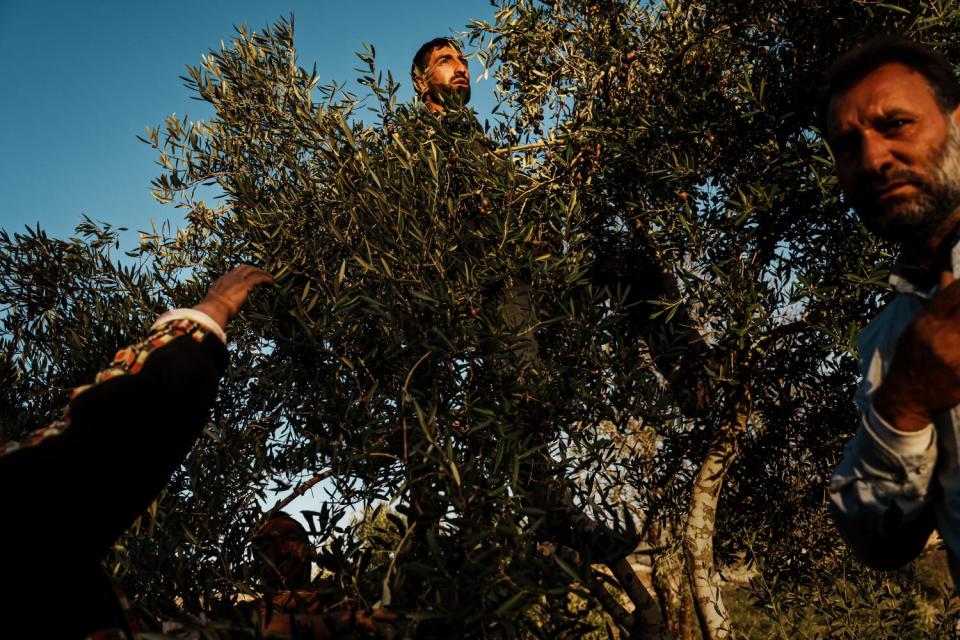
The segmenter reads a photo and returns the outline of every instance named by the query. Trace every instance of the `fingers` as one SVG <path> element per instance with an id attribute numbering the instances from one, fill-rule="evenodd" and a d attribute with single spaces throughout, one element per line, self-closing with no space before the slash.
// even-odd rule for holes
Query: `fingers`
<path id="1" fill-rule="evenodd" d="M 948 287 L 955 281 L 952 270 L 942 270 L 940 280 L 940 290 L 942 291 Z"/>
<path id="2" fill-rule="evenodd" d="M 205 297 L 195 308 L 206 313 L 223 327 L 236 315 L 244 304 L 251 290 L 256 286 L 274 283 L 274 277 L 266 271 L 254 266 L 245 264 L 234 268 L 213 282 L 209 288 Z"/>
<path id="3" fill-rule="evenodd" d="M 247 264 L 241 264 L 223 275 L 220 279 L 225 279 L 241 281 L 241 280 L 250 281 L 254 284 L 269 283 L 273 283 L 273 278 L 271 274 L 261 268 Z"/>
<path id="4" fill-rule="evenodd" d="M 266 271 L 257 267 L 248 264 L 244 264 L 234 268 L 216 280 L 211 286 L 211 291 L 218 290 L 231 291 L 235 289 L 242 289 L 245 293 L 250 291 L 255 286 L 266 284 L 272 284 L 274 280 L 273 276 Z"/>
<path id="5" fill-rule="evenodd" d="M 268 272 L 262 269 L 248 265 L 243 265 L 243 267 L 247 267 L 249 268 L 245 275 L 251 287 L 256 286 L 274 283 L 274 277 Z"/>
<path id="6" fill-rule="evenodd" d="M 950 270 L 945 270 L 941 272 L 939 289 L 934 297 L 930 306 L 938 310 L 939 314 L 945 317 L 960 314 L 960 283 L 957 282 Z"/>
<path id="7" fill-rule="evenodd" d="M 235 293 L 241 295 L 244 299 L 254 287 L 274 283 L 274 278 L 270 273 L 260 268 L 247 264 L 243 264 L 233 269 L 228 275 L 232 275 L 237 279 L 230 284 L 241 290 Z"/>

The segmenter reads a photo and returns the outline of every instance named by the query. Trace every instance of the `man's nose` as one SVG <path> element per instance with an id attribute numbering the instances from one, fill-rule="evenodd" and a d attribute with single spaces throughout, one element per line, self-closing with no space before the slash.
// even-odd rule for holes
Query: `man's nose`
<path id="1" fill-rule="evenodd" d="M 469 75 L 469 71 L 467 63 L 465 60 L 458 60 L 456 64 L 455 74 L 460 75 L 467 76 Z"/>
<path id="2" fill-rule="evenodd" d="M 866 132 L 861 141 L 861 149 L 860 168 L 863 173 L 870 175 L 883 175 L 892 165 L 894 161 L 889 141 L 874 132 Z"/>

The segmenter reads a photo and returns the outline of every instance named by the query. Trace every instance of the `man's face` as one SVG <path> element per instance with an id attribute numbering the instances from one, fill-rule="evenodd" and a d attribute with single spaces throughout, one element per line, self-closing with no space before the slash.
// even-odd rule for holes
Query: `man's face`
<path id="1" fill-rule="evenodd" d="M 878 67 L 847 90 L 834 96 L 828 106 L 826 135 L 836 159 L 840 187 L 867 227 L 885 239 L 904 244 L 924 243 L 949 232 L 960 203 L 960 137 L 956 126 L 960 109 L 946 115 L 938 105 L 931 87 L 923 75 L 899 63 L 890 63 Z"/>
<path id="2" fill-rule="evenodd" d="M 417 80 L 417 88 L 427 101 L 441 106 L 455 96 L 458 104 L 466 104 L 470 98 L 470 81 L 468 64 L 462 53 L 450 45 L 436 48 L 430 52 L 423 77 Z"/>
<path id="3" fill-rule="evenodd" d="M 285 583 L 293 585 L 303 580 L 304 576 L 309 576 L 310 556 L 310 543 L 304 530 L 295 521 L 284 518 L 280 518 L 269 521 L 257 535 L 261 546 L 261 551 L 271 563 Z"/>

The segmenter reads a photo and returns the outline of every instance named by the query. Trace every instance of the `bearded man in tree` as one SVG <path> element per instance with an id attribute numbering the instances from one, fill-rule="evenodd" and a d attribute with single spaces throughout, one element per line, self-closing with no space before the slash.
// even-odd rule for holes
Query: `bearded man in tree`
<path id="1" fill-rule="evenodd" d="M 679 306 L 673 321 L 651 318 L 660 308 L 648 301 L 662 298 L 675 299 L 680 295 L 673 279 L 653 257 L 655 252 L 637 235 L 632 238 L 629 255 L 611 251 L 601 241 L 597 248 L 598 259 L 589 276 L 598 284 L 611 290 L 629 289 L 625 319 L 649 347 L 658 370 L 663 373 L 677 400 L 689 416 L 703 413 L 707 387 L 696 370 L 707 349 L 685 306 Z M 418 95 L 428 110 L 439 115 L 452 116 L 468 103 L 470 96 L 470 77 L 468 63 L 457 40 L 439 37 L 424 43 L 413 57 L 411 77 Z M 533 329 L 537 313 L 534 304 L 529 274 L 518 274 L 500 288 L 488 292 L 490 299 L 501 305 L 504 320 L 518 332 L 519 339 L 511 349 L 522 362 L 534 368 L 539 365 L 540 347 Z M 532 473 L 535 479 L 528 482 L 534 502 L 553 512 L 561 520 L 571 517 L 576 520 L 582 519 L 569 502 L 563 487 L 546 488 L 545 469 L 550 467 L 549 462 Z M 565 543 L 577 545 L 570 539 L 578 537 L 567 522 L 552 522 L 550 528 Z M 494 149 L 471 115 L 468 119 L 470 128 L 489 151 Z M 550 431 L 549 425 L 541 424 L 542 418 L 531 417 L 526 427 L 544 434 Z M 457 127 L 463 120 L 447 117 L 443 119 L 444 127 Z M 611 547 L 609 538 L 594 533 L 587 537 L 603 539 L 601 546 Z M 530 408 L 533 414 L 543 413 L 535 406 Z"/>
<path id="2" fill-rule="evenodd" d="M 465 106 L 471 98 L 469 65 L 458 42 L 452 38 L 437 37 L 423 44 L 414 55 L 411 68 L 411 76 L 416 92 L 428 110 L 439 115 Z M 503 306 L 503 312 L 507 322 L 518 327 L 532 323 L 533 311 L 530 299 L 530 286 L 527 279 L 523 278 L 500 291 L 490 292 Z M 454 123 L 451 118 L 445 119 L 445 127 L 462 125 L 466 120 L 466 127 L 485 151 L 493 151 L 493 145 L 483 133 L 472 114 L 468 114 L 465 119 Z M 536 338 L 527 330 L 513 350 L 527 362 L 534 362 L 539 354 Z M 489 155 L 493 162 L 504 163 L 493 154 Z"/>
<path id="3" fill-rule="evenodd" d="M 411 76 L 418 95 L 430 111 L 443 114 L 448 106 L 465 106 L 470 100 L 470 82 L 469 67 L 458 42 L 454 39 L 439 37 L 424 43 L 415 54 L 411 69 Z"/>
<path id="4" fill-rule="evenodd" d="M 955 583 L 960 584 L 960 376 L 960 283 L 954 282 L 960 272 L 960 131 L 960 86 L 949 63 L 940 53 L 901 37 L 881 35 L 852 50 L 836 61 L 828 72 L 821 116 L 824 134 L 833 151 L 843 195 L 870 230 L 902 249 L 889 280 L 897 294 L 861 334 L 858 341 L 862 378 L 855 399 L 861 414 L 861 423 L 830 480 L 830 507 L 843 536 L 865 564 L 891 570 L 918 556 L 935 527 L 945 540 Z"/>

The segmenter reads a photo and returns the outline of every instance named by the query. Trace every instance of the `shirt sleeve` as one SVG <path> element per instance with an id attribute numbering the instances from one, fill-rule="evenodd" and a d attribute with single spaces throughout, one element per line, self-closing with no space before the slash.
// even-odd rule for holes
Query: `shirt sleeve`
<path id="1" fill-rule="evenodd" d="M 841 533 L 858 557 L 869 565 L 879 568 L 895 568 L 913 559 L 922 549 L 934 526 L 932 498 L 937 452 L 936 430 L 933 424 L 917 432 L 905 432 L 897 430 L 874 411 L 868 395 L 862 392 L 865 387 L 873 390 L 878 387 L 881 367 L 873 362 L 865 369 L 858 402 L 862 410 L 857 431 L 845 448 L 841 461 L 834 470 L 829 487 L 830 510 Z"/>
<path id="2" fill-rule="evenodd" d="M 93 383 L 73 390 L 63 419 L 0 451 L 0 486 L 18 488 L 0 495 L 4 513 L 19 513 L 28 525 L 15 534 L 36 543 L 70 547 L 69 552 L 99 557 L 156 496 L 189 451 L 206 422 L 215 399 L 219 379 L 226 367 L 227 352 L 219 334 L 195 318 L 171 317 L 158 321 L 145 340 L 118 351 L 111 363 L 97 375 Z M 63 527 L 70 527 L 71 536 L 62 537 Z M 2 542 L 15 543 L 0 534 Z"/>
<path id="3" fill-rule="evenodd" d="M 196 309 L 188 308 L 181 308 L 168 311 L 160 316 L 151 327 L 151 332 L 155 331 L 160 327 L 171 321 L 180 320 L 189 320 L 201 326 L 201 327 L 215 336 L 225 345 L 227 341 L 226 336 L 223 328 L 207 314 Z"/>

